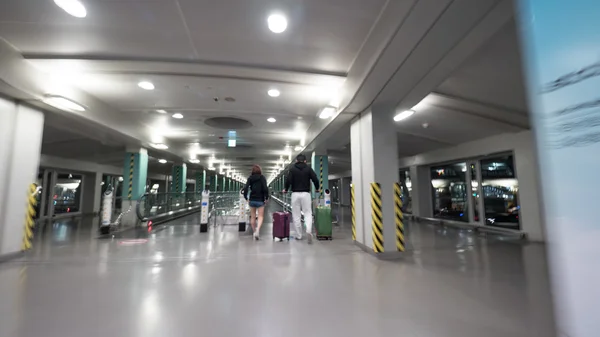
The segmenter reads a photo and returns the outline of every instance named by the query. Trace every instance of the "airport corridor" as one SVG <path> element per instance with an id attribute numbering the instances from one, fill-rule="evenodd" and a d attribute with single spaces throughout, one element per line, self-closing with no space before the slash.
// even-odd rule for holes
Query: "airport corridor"
<path id="1" fill-rule="evenodd" d="M 196 214 L 154 228 L 151 233 L 142 229 L 126 231 L 111 238 L 99 238 L 93 222 L 69 222 L 44 228 L 37 238 L 34 249 L 23 258 L 0 265 L 0 336 L 30 337 L 99 336 L 238 336 L 275 337 L 316 336 L 497 337 L 554 336 L 544 249 L 543 245 L 525 244 L 509 237 L 490 235 L 486 237 L 464 230 L 409 223 L 407 233 L 409 251 L 402 260 L 384 261 L 365 253 L 351 242 L 347 208 L 336 209 L 341 223 L 334 230 L 334 241 L 317 241 L 309 246 L 306 241 L 274 242 L 270 236 L 270 223 L 264 225 L 260 242 L 237 230 L 237 226 L 212 228 L 208 233 L 200 233 Z M 272 203 L 266 211 L 268 222 L 275 207 Z"/>

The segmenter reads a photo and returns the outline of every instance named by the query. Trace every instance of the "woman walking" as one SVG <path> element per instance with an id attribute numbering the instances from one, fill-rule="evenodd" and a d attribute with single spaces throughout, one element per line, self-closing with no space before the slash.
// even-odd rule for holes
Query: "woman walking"
<path id="1" fill-rule="evenodd" d="M 249 177 L 245 186 L 242 191 L 245 199 L 249 201 L 250 213 L 250 221 L 254 234 L 254 239 L 259 241 L 259 234 L 264 218 L 264 207 L 269 198 L 269 192 L 266 180 L 262 173 L 262 168 L 258 165 L 254 165 L 250 177 Z"/>

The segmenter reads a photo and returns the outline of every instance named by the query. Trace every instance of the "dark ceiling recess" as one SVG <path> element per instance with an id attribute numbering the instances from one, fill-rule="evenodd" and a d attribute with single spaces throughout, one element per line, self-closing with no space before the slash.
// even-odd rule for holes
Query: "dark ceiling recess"
<path id="1" fill-rule="evenodd" d="M 205 120 L 205 124 L 215 128 L 232 130 L 245 129 L 249 128 L 253 126 L 249 121 L 243 119 L 232 117 L 216 117 L 210 118 Z"/>
<path id="2" fill-rule="evenodd" d="M 231 97 L 225 97 L 225 98 L 224 100 L 228 102 L 234 102 L 236 101 L 235 98 Z"/>

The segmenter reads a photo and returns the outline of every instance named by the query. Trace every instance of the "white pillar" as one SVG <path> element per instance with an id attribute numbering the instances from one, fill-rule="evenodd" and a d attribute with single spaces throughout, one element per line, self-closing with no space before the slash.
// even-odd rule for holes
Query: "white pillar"
<path id="1" fill-rule="evenodd" d="M 370 249 L 374 248 L 372 232 L 372 212 L 370 191 L 372 182 L 379 183 L 381 187 L 383 234 L 383 249 L 385 253 L 396 252 L 395 221 L 393 194 L 393 188 L 398 179 L 397 137 L 395 124 L 393 120 L 394 109 L 388 108 L 373 108 L 373 110 L 360 115 L 353 120 L 351 127 L 351 143 L 352 177 L 355 190 L 357 243 Z"/>
<path id="2" fill-rule="evenodd" d="M 412 196 L 413 215 L 421 217 L 432 217 L 433 213 L 432 209 L 431 180 L 429 167 L 425 166 L 410 166 L 410 172 L 412 187 Z"/>
<path id="3" fill-rule="evenodd" d="M 19 252 L 21 248 L 27 203 L 27 195 L 30 184 L 35 183 L 39 166 L 44 120 L 44 116 L 42 112 L 0 98 L 0 230 L 0 256 Z"/>
<path id="4" fill-rule="evenodd" d="M 83 185 L 83 201 L 82 214 L 87 215 L 95 215 L 100 212 L 100 208 L 102 195 L 101 196 L 102 172 L 92 172 L 84 174 Z"/>

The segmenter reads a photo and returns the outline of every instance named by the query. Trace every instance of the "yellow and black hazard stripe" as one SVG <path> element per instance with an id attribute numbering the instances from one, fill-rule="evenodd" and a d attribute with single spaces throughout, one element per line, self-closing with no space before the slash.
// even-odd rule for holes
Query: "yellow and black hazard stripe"
<path id="1" fill-rule="evenodd" d="M 355 202 L 355 198 L 354 185 L 352 185 L 350 190 L 351 194 L 351 208 L 352 228 L 352 240 L 356 242 L 356 221 Z"/>
<path id="2" fill-rule="evenodd" d="M 36 195 L 37 191 L 37 187 L 35 184 L 31 184 L 28 191 L 28 201 L 25 219 L 24 234 L 21 249 L 24 251 L 30 249 L 32 245 L 33 232 L 35 223 L 34 218 L 36 213 L 35 208 L 37 201 Z"/>
<path id="3" fill-rule="evenodd" d="M 405 252 L 405 242 L 404 231 L 403 216 L 402 207 L 401 190 L 400 183 L 394 183 L 394 208 L 395 214 L 396 236 L 396 242 L 397 250 L 401 252 Z"/>
<path id="4" fill-rule="evenodd" d="M 130 154 L 130 162 L 129 173 L 129 177 L 128 184 L 129 182 L 128 189 L 128 199 L 131 200 L 133 195 L 133 181 L 135 165 L 135 154 L 131 153 L 133 154 Z"/>
<path id="5" fill-rule="evenodd" d="M 384 253 L 383 219 L 382 216 L 381 185 L 375 182 L 371 184 L 371 204 L 372 226 L 373 248 L 376 253 Z"/>
<path id="6" fill-rule="evenodd" d="M 324 183 L 323 174 L 323 156 L 319 156 L 320 164 L 320 193 L 322 198 L 324 194 L 324 190 L 323 181 Z"/>

